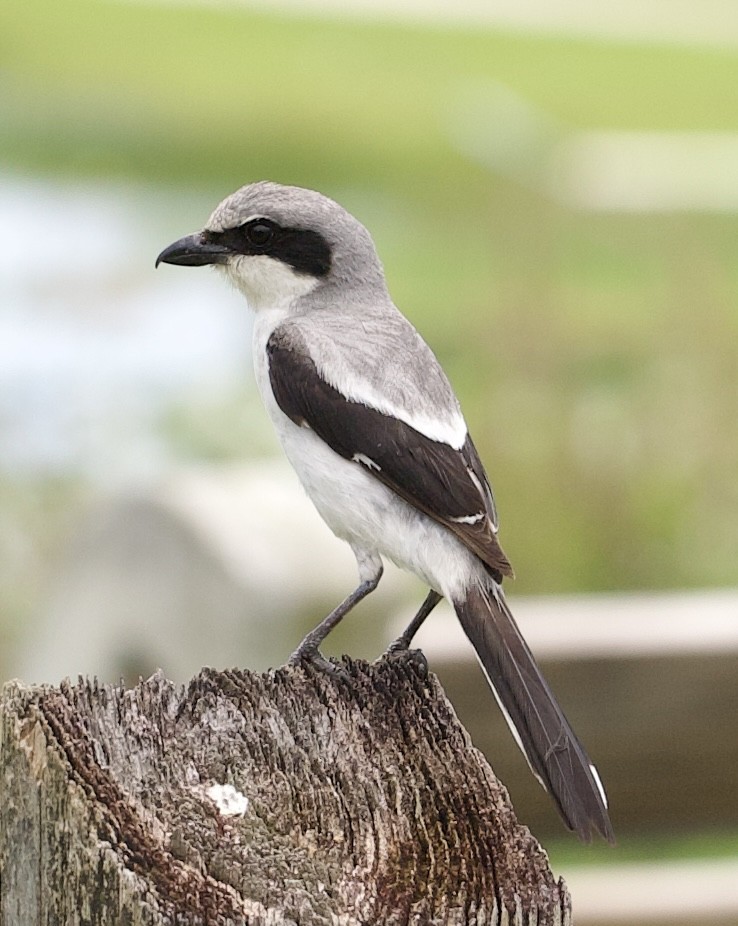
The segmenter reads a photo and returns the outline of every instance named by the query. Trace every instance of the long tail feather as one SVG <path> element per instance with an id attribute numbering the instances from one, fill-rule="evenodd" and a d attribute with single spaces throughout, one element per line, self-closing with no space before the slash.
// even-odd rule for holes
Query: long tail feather
<path id="1" fill-rule="evenodd" d="M 606 797 L 598 773 L 563 713 L 535 661 L 508 607 L 500 587 L 490 579 L 489 585 L 469 588 L 464 598 L 453 602 L 460 621 L 475 650 L 489 682 L 512 731 L 534 774 L 552 797 L 565 824 L 585 842 L 590 842 L 593 828 L 612 844 L 615 840 L 608 814 Z"/>

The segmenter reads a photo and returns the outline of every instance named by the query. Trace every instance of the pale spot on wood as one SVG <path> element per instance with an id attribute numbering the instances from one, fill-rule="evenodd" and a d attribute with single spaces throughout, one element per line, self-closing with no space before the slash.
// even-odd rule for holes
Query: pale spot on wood
<path id="1" fill-rule="evenodd" d="M 213 784 L 205 789 L 205 793 L 216 805 L 221 815 L 226 817 L 235 816 L 243 816 L 248 808 L 249 802 L 246 796 L 229 784 Z"/>

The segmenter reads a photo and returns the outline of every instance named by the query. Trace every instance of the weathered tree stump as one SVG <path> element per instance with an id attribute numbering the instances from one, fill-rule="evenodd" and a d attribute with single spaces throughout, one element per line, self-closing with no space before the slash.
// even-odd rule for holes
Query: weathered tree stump
<path id="1" fill-rule="evenodd" d="M 129 690 L 86 682 L 28 689 L 14 682 L 4 688 L 0 721 L 0 926 L 75 924 L 271 924 L 476 924 L 568 924 L 571 904 L 564 883 L 553 878 L 545 853 L 516 818 L 505 790 L 463 730 L 435 677 L 421 663 L 395 657 L 372 665 L 345 660 L 345 677 L 335 678 L 292 666 L 264 674 L 205 670 L 182 690 L 159 674 Z"/>

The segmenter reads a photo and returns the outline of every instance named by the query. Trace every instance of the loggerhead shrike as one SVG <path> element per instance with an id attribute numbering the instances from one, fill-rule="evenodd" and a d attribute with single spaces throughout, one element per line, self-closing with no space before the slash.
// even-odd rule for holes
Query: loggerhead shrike
<path id="1" fill-rule="evenodd" d="M 156 261 L 185 266 L 216 265 L 245 296 L 255 315 L 253 346 L 257 385 L 285 452 L 316 508 L 336 536 L 349 543 L 357 559 L 360 583 L 302 642 L 291 658 L 332 667 L 317 651 L 324 638 L 357 603 L 376 588 L 383 571 L 382 556 L 419 576 L 431 589 L 419 611 L 394 648 L 403 650 L 441 597 L 449 599 L 476 653 L 502 710 L 535 776 L 552 796 L 565 824 L 588 842 L 593 828 L 612 843 L 613 833 L 601 780 L 543 677 L 508 608 L 500 583 L 513 570 L 497 539 L 498 520 L 491 489 L 452 388 L 431 349 L 392 302 L 372 238 L 361 223 L 330 198 L 306 189 L 259 181 L 238 190 L 219 204 L 201 232 L 182 238 L 163 250 Z"/>

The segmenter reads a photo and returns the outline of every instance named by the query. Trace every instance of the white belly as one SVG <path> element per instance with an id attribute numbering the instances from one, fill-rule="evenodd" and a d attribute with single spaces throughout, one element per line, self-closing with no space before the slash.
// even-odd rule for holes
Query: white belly
<path id="1" fill-rule="evenodd" d="M 469 585 L 473 578 L 484 573 L 483 565 L 449 531 L 402 500 L 373 476 L 359 463 L 342 458 L 332 450 L 310 429 L 296 426 L 279 408 L 274 398 L 269 380 L 266 343 L 272 331 L 286 316 L 280 312 L 259 312 L 256 317 L 254 329 L 254 365 L 257 384 L 266 408 L 287 456 L 312 502 L 335 535 L 350 543 L 356 554 L 381 555 L 418 576 L 428 585 L 447 597 L 454 597 Z"/>

